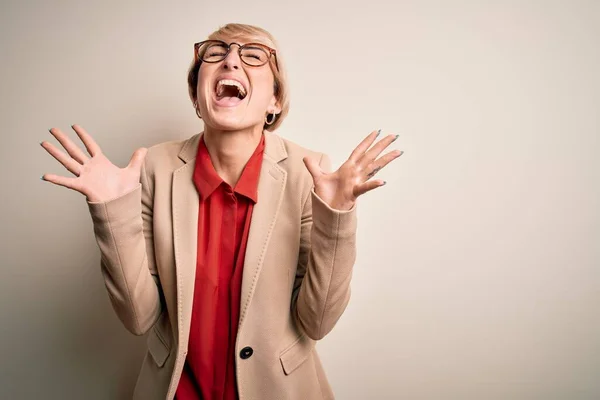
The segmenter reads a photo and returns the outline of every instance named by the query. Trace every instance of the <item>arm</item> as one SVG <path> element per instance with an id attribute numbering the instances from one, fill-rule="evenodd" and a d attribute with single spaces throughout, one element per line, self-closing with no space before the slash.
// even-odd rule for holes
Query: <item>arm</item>
<path id="1" fill-rule="evenodd" d="M 87 154 L 58 128 L 51 128 L 49 131 L 63 147 L 66 153 L 47 141 L 42 141 L 40 145 L 74 176 L 68 177 L 52 174 L 44 174 L 41 179 L 78 192 L 86 196 L 93 222 L 96 239 L 100 248 L 102 271 L 111 302 L 119 317 L 130 331 L 138 335 L 145 333 L 154 323 L 160 314 L 161 308 L 157 274 L 153 252 L 152 219 L 153 196 L 145 168 L 145 159 L 148 149 L 140 148 L 134 152 L 128 165 L 120 169 L 108 159 L 92 136 L 81 125 L 71 125 L 73 129 L 87 150 Z"/>
<path id="2" fill-rule="evenodd" d="M 153 197 L 149 183 L 144 162 L 141 167 L 140 184 L 134 189 L 116 198 L 103 202 L 87 202 L 92 217 L 95 235 L 101 254 L 101 264 L 102 272 L 111 303 L 116 313 L 127 329 L 137 335 L 142 335 L 152 327 L 161 313 L 161 306 L 158 277 L 154 255 L 153 226 Z"/>
<path id="3" fill-rule="evenodd" d="M 350 283 L 356 252 L 356 201 L 358 197 L 385 184 L 384 180 L 372 179 L 376 173 L 403 153 L 397 150 L 392 151 L 380 157 L 381 152 L 397 139 L 398 135 L 389 135 L 376 143 L 380 131 L 373 131 L 355 148 L 348 159 L 334 172 L 330 172 L 330 161 L 324 154 L 319 162 L 309 157 L 304 157 L 304 163 L 313 179 L 313 187 L 306 199 L 302 213 L 299 261 L 292 294 L 292 315 L 297 325 L 311 338 L 315 340 L 323 338 L 334 326 L 347 306 L 350 296 Z"/>
<path id="4" fill-rule="evenodd" d="M 312 339 L 319 340 L 331 331 L 343 313 L 350 299 L 350 285 L 353 267 L 356 256 L 356 206 L 347 211 L 335 210 L 325 203 L 312 189 L 305 200 L 302 214 L 299 262 L 292 295 L 292 315 L 297 325 Z M 319 164 L 322 169 L 330 170 L 330 159 L 324 154 Z"/>

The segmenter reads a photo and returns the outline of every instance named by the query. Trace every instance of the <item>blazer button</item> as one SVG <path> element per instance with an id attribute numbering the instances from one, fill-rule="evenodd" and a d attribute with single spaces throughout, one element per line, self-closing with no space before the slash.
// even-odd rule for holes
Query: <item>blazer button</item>
<path id="1" fill-rule="evenodd" d="M 243 359 L 247 359 L 251 357 L 253 353 L 253 349 L 250 347 L 244 347 L 240 352 L 240 357 Z"/>

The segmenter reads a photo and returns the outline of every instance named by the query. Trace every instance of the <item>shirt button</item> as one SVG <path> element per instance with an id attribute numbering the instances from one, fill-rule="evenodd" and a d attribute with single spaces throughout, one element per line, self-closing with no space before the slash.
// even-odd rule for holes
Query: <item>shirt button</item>
<path id="1" fill-rule="evenodd" d="M 253 349 L 250 347 L 244 347 L 240 352 L 240 357 L 243 359 L 247 359 L 251 357 L 253 353 Z"/>

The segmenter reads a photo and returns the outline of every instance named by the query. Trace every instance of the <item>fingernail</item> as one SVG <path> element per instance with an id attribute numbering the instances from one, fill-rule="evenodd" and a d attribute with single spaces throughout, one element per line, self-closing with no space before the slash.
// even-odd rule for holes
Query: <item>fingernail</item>
<path id="1" fill-rule="evenodd" d="M 398 139 L 399 135 L 397 134 L 393 140 L 392 142 Z"/>
<path id="2" fill-rule="evenodd" d="M 40 177 L 40 180 L 44 180 L 43 175 Z"/>
<path id="3" fill-rule="evenodd" d="M 383 181 L 382 187 L 383 186 L 387 184 L 387 181 Z"/>
<path id="4" fill-rule="evenodd" d="M 404 154 L 404 151 L 401 151 L 399 155 L 400 156 Z"/>
<path id="5" fill-rule="evenodd" d="M 381 131 L 381 129 L 379 129 L 376 136 L 377 137 L 380 135 Z"/>

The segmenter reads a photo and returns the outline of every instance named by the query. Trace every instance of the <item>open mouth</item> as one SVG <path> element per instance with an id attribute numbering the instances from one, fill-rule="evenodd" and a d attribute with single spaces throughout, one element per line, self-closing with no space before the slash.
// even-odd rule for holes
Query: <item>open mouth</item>
<path id="1" fill-rule="evenodd" d="M 219 104 L 228 106 L 235 105 L 239 103 L 247 96 L 247 92 L 244 86 L 239 82 L 235 80 L 229 79 L 223 79 L 216 82 L 215 92 L 217 101 Z"/>

